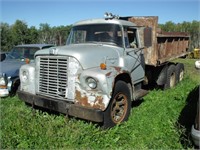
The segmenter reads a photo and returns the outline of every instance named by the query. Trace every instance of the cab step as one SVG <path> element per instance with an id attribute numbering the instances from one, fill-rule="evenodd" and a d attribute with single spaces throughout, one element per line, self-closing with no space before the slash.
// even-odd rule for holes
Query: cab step
<path id="1" fill-rule="evenodd" d="M 134 97 L 135 95 L 135 100 L 139 99 L 148 94 L 148 90 L 140 89 L 136 91 L 135 92 Z"/>

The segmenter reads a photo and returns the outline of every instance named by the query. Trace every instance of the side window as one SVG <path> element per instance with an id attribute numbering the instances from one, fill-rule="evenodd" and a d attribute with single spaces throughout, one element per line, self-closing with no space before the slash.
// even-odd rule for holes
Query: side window
<path id="1" fill-rule="evenodd" d="M 124 31 L 124 36 L 125 46 L 126 48 L 130 48 L 130 44 L 129 41 L 127 28 L 125 26 Z"/>
<path id="2" fill-rule="evenodd" d="M 128 28 L 128 37 L 131 49 L 132 48 L 138 48 L 138 45 L 136 33 L 136 29 L 134 29 Z"/>
<path id="3" fill-rule="evenodd" d="M 71 42 L 75 44 L 82 43 L 84 43 L 86 41 L 86 37 L 87 31 L 85 30 L 77 30 L 73 32 L 73 36 L 71 40 L 73 40 Z"/>
<path id="4" fill-rule="evenodd" d="M 27 58 L 31 59 L 34 59 L 34 55 L 37 50 L 39 50 L 39 48 L 33 48 L 29 49 L 29 57 Z"/>
<path id="5" fill-rule="evenodd" d="M 138 48 L 138 43 L 136 33 L 136 29 L 127 27 L 127 28 L 124 29 L 125 35 L 125 46 L 128 48 Z"/>

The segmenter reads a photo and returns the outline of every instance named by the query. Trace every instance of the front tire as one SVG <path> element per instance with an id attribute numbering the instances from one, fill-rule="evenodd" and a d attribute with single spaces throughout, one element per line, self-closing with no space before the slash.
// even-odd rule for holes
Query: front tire
<path id="1" fill-rule="evenodd" d="M 116 125 L 121 123 L 122 122 L 127 121 L 130 114 L 131 106 L 131 99 L 130 90 L 126 82 L 122 81 L 117 81 L 115 86 L 113 95 L 109 104 L 107 108 L 104 113 L 103 129 L 104 128 L 110 128 Z"/>

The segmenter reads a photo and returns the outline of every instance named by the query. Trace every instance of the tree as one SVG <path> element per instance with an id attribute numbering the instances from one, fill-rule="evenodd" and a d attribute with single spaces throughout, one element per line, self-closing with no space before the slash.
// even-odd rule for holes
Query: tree
<path id="1" fill-rule="evenodd" d="M 12 37 L 12 38 L 14 45 L 23 44 L 29 43 L 28 42 L 28 36 L 27 38 L 28 32 L 28 27 L 26 23 L 22 21 L 18 20 L 16 20 L 15 24 L 11 27 Z"/>
<path id="2" fill-rule="evenodd" d="M 56 44 L 59 45 L 65 45 L 66 43 L 67 38 L 71 29 L 71 26 L 58 26 L 60 27 L 56 27 L 55 31 L 56 29 Z"/>
<path id="3" fill-rule="evenodd" d="M 33 26 L 32 26 L 28 29 L 27 42 L 31 44 L 32 43 L 39 43 L 39 33 L 37 29 Z"/>
<path id="4" fill-rule="evenodd" d="M 12 48 L 13 44 L 12 41 L 12 37 L 10 27 L 7 23 L 2 23 L 0 24 L 0 28 L 1 34 L 0 32 L 1 36 L 1 40 L 0 38 L 1 42 L 1 50 L 4 51 L 8 51 Z"/>
<path id="5" fill-rule="evenodd" d="M 50 39 L 51 33 L 51 28 L 49 24 L 45 23 L 41 23 L 39 29 L 39 30 L 40 43 L 50 43 L 51 39 L 50 41 L 51 37 Z"/>
<path id="6" fill-rule="evenodd" d="M 172 21 L 169 21 L 165 23 L 165 25 L 161 28 L 165 31 L 172 32 L 176 30 L 175 25 Z"/>

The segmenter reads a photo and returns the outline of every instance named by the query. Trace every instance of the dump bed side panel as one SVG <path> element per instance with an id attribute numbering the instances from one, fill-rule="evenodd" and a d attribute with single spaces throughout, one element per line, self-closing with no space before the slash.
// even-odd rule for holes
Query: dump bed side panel
<path id="1" fill-rule="evenodd" d="M 157 59 L 158 64 L 161 64 L 167 61 L 172 60 L 179 57 L 186 55 L 188 53 L 189 43 L 189 37 L 188 35 L 184 33 L 172 32 L 160 32 L 162 33 L 157 33 L 157 49 L 156 47 L 158 54 L 158 61 Z"/>
<path id="2" fill-rule="evenodd" d="M 145 64 L 148 65 L 158 66 L 167 61 L 169 61 L 179 57 L 183 56 L 187 53 L 189 45 L 189 35 L 185 33 L 179 32 L 165 32 L 161 31 L 158 27 L 158 17 L 156 16 L 148 16 L 146 17 L 127 17 L 126 19 L 140 26 L 140 40 L 143 45 L 144 41 L 144 27 L 150 27 L 152 30 L 152 46 L 148 47 L 147 46 L 144 50 Z"/>

